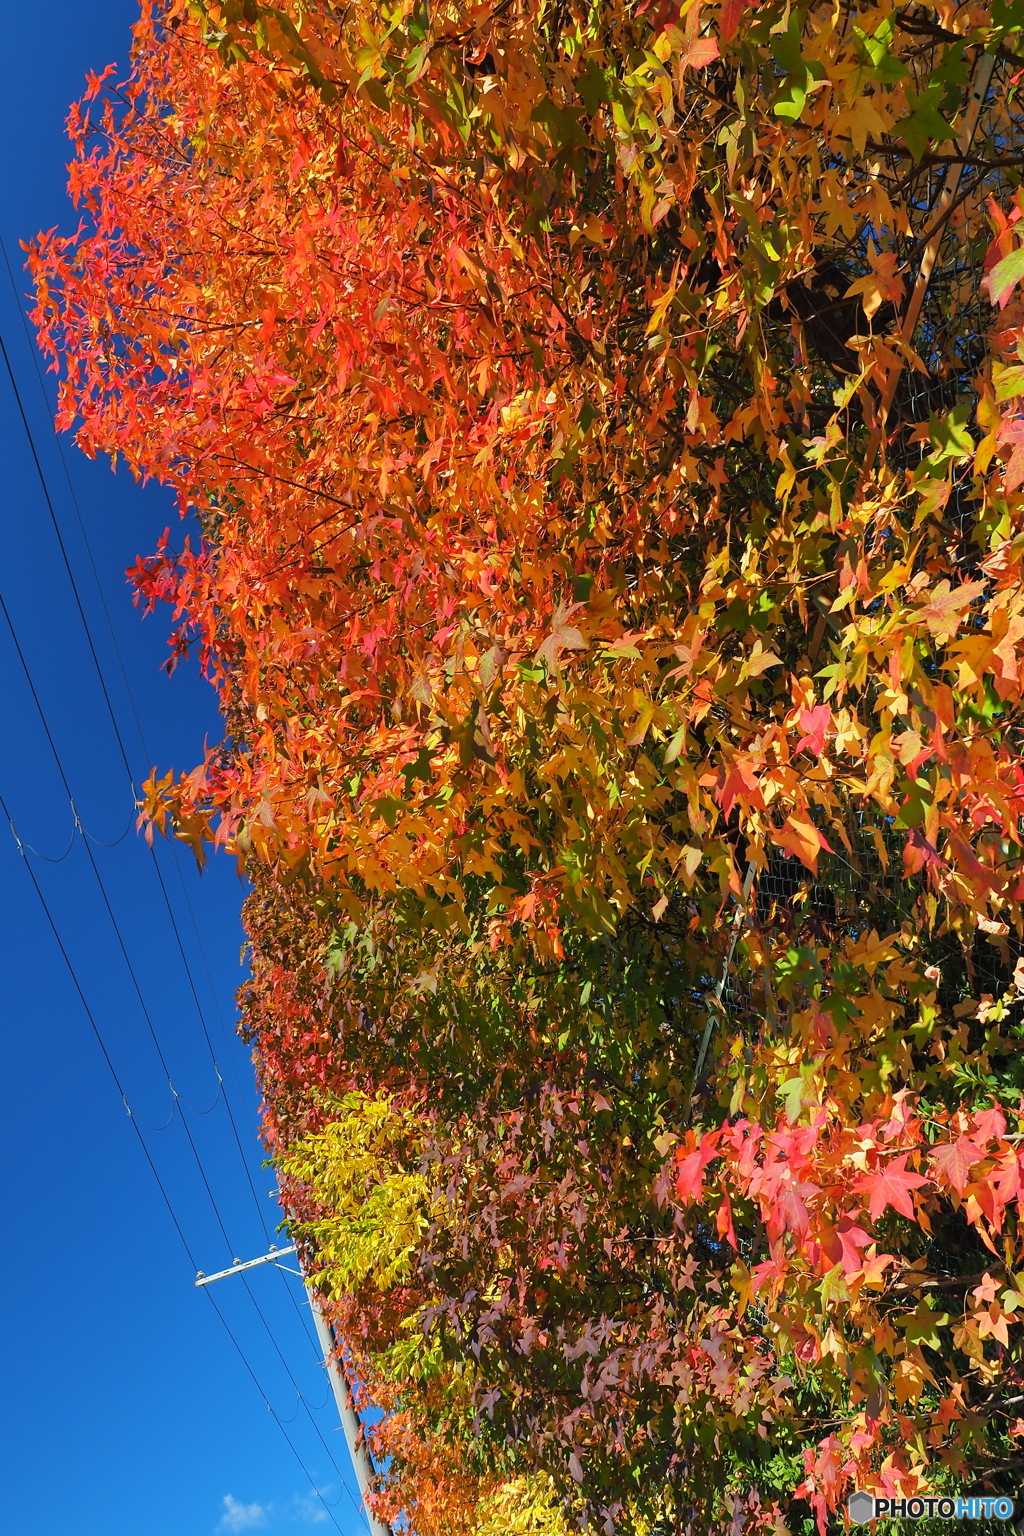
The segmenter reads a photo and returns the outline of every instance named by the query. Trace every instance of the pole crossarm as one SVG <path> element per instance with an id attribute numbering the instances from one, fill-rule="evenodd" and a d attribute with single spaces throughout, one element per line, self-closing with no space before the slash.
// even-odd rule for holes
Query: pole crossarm
<path id="1" fill-rule="evenodd" d="M 280 1249 L 272 1247 L 268 1253 L 260 1257 L 247 1261 L 235 1260 L 231 1267 L 210 1275 L 198 1272 L 195 1282 L 196 1287 L 204 1286 L 221 1279 L 253 1268 L 264 1264 L 271 1263 L 296 1252 L 295 1244 L 292 1244 Z"/>
<path id="2" fill-rule="evenodd" d="M 373 1492 L 375 1471 L 364 1440 L 362 1428 L 332 1326 L 324 1314 L 317 1294 L 303 1275 L 306 1290 L 323 1356 L 322 1365 L 326 1371 L 332 1388 L 362 1501 L 362 1512 L 372 1536 L 393 1536 L 392 1529 L 373 1512 L 368 1496 Z M 221 1279 L 270 1263 L 297 1252 L 295 1243 L 282 1248 L 272 1247 L 267 1254 L 248 1261 L 235 1260 L 231 1267 L 210 1275 L 200 1272 L 194 1282 L 196 1287 L 202 1287 Z"/>

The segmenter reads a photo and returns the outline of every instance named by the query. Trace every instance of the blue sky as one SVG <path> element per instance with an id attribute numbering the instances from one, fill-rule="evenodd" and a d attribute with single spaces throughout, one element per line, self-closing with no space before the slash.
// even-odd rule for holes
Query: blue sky
<path id="1" fill-rule="evenodd" d="M 138 783 L 152 766 L 190 768 L 220 731 L 212 691 L 189 667 L 166 679 L 165 616 L 139 621 L 122 573 L 175 516 L 168 496 L 65 447 L 68 483 L 12 288 L 0 264 L 0 324 L 86 620 L 84 626 L 14 394 L 0 361 L 0 589 L 18 642 L 0 612 L 0 791 L 29 854 L 23 858 L 6 822 L 0 823 L 0 1026 L 7 1238 L 0 1282 L 3 1394 L 0 1410 L 0 1528 L 14 1536 L 205 1536 L 217 1532 L 365 1531 L 338 1473 L 352 1477 L 297 1279 L 269 1266 L 213 1288 L 240 1353 L 202 1291 L 89 1022 L 83 995 L 197 1266 L 208 1272 L 265 1251 L 279 1216 L 256 1137 L 256 1101 L 247 1051 L 234 1035 L 234 993 L 241 980 L 240 880 L 225 859 L 199 879 L 188 856 L 165 844 L 152 856 L 134 831 L 130 789 L 117 731 Z M 126 59 L 132 0 L 37 0 L 5 9 L 0 68 L 0 231 L 23 293 L 19 239 L 74 218 L 64 193 L 64 114 L 88 70 Z M 38 882 L 82 993 L 77 989 L 29 876 Z M 117 724 L 112 723 L 90 650 L 90 635 Z M 47 728 L 86 834 L 78 831 Z"/>

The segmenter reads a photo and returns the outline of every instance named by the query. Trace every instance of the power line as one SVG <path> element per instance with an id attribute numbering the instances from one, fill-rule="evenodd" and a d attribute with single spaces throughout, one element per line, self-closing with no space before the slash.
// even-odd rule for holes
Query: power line
<path id="1" fill-rule="evenodd" d="M 135 803 L 138 797 L 129 757 L 118 723 L 76 579 L 61 531 L 54 504 L 23 398 L 3 336 L 0 331 L 0 351 L 37 476 L 39 481 L 104 701 Z M 243 1149 L 236 1120 L 216 1058 L 205 1017 L 178 926 L 155 851 L 149 848 L 152 863 L 218 1081 L 224 1091 L 224 1104 L 261 1225 L 269 1241 L 270 1232 Z M 129 706 L 144 753 L 146 749 L 145 739 L 103 593 L 68 468 L 58 441 L 58 451 L 117 660 Z M 5 245 L 0 239 L 0 249 L 16 301 L 18 297 Z M 45 403 L 46 398 L 34 349 L 30 346 Z M 27 329 L 21 303 L 16 302 L 23 327 Z M 186 903 L 191 907 L 183 887 Z"/>
<path id="2" fill-rule="evenodd" d="M 124 1106 L 141 1150 L 152 1174 L 169 1216 L 193 1271 L 198 1268 L 196 1260 L 162 1179 L 128 1100 L 126 1092 L 96 1018 L 88 1002 L 71 958 L 24 847 L 18 842 L 23 863 L 100 1052 Z M 339 1532 L 345 1535 L 333 1512 L 333 1506 L 323 1497 L 282 1421 L 270 1401 L 241 1346 L 214 1299 L 210 1297 L 211 1303 L 247 1371 L 289 1446 L 303 1474 Z M 13 820 L 6 802 L 0 792 L 0 810 L 13 829 Z M 340 1472 L 342 1487 L 352 1496 Z M 332 1465 L 339 1470 L 324 1441 Z"/>
<path id="3" fill-rule="evenodd" d="M 88 840 L 94 841 L 101 846 L 116 846 L 116 844 L 103 844 L 82 826 L 67 777 L 29 668 L 8 610 L 0 596 L 0 604 L 39 715 L 75 820 L 71 843 L 61 860 L 67 857 L 73 845 L 75 832 L 81 832 L 91 868 L 99 886 L 104 904 L 151 1036 L 152 1040 L 172 1094 L 174 1107 L 178 1110 L 194 1158 L 226 1245 L 230 1248 L 226 1228 L 181 1105 L 180 1096 L 175 1088 L 136 973 Z M 64 540 L 23 399 L 3 337 L 0 333 L 0 352 L 18 409 L 20 418 L 69 581 L 103 698 L 134 799 L 137 795 L 129 757 L 119 726 Z M 150 848 L 153 866 L 200 1023 L 210 1057 L 218 1082 L 218 1093 L 209 1111 L 193 1111 L 200 1114 L 213 1112 L 218 1098 L 223 1097 L 234 1138 L 261 1224 L 269 1240 L 270 1233 L 241 1142 L 239 1132 L 226 1090 L 226 1086 L 217 1061 L 204 1012 L 166 885 L 154 850 Z M 66 462 L 58 440 L 58 449 L 71 500 L 74 507 L 118 664 L 129 705 L 143 751 L 147 750 L 142 729 L 102 590 L 85 527 L 77 501 Z M 293 1376 L 262 1311 L 250 1289 L 249 1294 L 266 1331 L 316 1431 L 350 1498 L 351 1494 L 327 1444 Z M 42 894 L 28 861 L 23 844 L 18 840 L 12 817 L 7 817 L 38 894 L 42 900 Z M 188 894 L 181 881 L 184 896 L 205 966 L 206 961 Z M 290 1300 L 308 1336 L 308 1323 L 297 1304 L 284 1276 L 282 1276 Z M 14 288 L 13 276 L 5 247 L 0 240 L 4 261 L 12 288 Z M 32 348 L 41 390 L 43 381 L 39 376 L 38 361 Z M 17 306 L 24 326 L 25 318 L 19 302 Z M 156 1175 L 156 1170 L 143 1143 L 147 1158 Z M 142 1142 L 141 1133 L 132 1115 L 134 1127 Z M 121 841 L 130 829 L 130 823 L 117 842 Z M 62 953 L 70 966 L 66 951 L 61 944 Z M 175 1225 L 184 1242 L 183 1236 L 175 1218 Z M 55 936 L 60 938 L 50 917 Z M 78 988 L 84 1006 L 84 996 Z M 127 1107 L 127 1100 L 122 1092 L 122 1097 Z M 108 1064 L 113 1069 L 107 1056 Z"/>
<path id="4" fill-rule="evenodd" d="M 241 1347 L 212 1295 L 208 1293 L 210 1301 L 236 1349 L 242 1362 L 278 1425 L 309 1482 L 315 1496 L 319 1499 L 336 1528 L 343 1531 L 333 1511 L 340 1498 L 332 1505 L 327 1502 L 307 1470 L 284 1425 L 267 1398 Z M 352 1500 L 352 1495 L 342 1476 L 341 1486 Z M 368 1527 L 363 1511 L 356 1505 L 357 1513 Z"/>
<path id="5" fill-rule="evenodd" d="M 89 864 L 100 891 L 103 903 L 112 926 L 158 1058 L 174 1100 L 178 1101 L 180 1096 L 174 1086 L 168 1065 L 131 959 L 95 857 L 87 841 L 82 838 Z M 72 791 L 46 715 L 17 633 L 2 593 L 0 593 L 0 607 L 44 732 L 66 795 L 74 815 L 76 832 L 82 830 Z M 197 1114 L 203 1115 L 215 1109 L 222 1081 L 218 1072 L 218 1091 L 210 1111 L 193 1110 Z M 225 1242 L 231 1246 L 225 1232 Z"/>
<path id="6" fill-rule="evenodd" d="M 148 1148 L 136 1122 L 124 1088 L 96 1020 L 86 998 L 54 918 L 23 847 L 19 842 L 19 851 L 30 880 L 42 907 L 52 934 L 69 973 L 73 986 L 88 1020 L 94 1037 L 126 1110 L 179 1237 L 191 1262 L 192 1257 L 188 1244 Z M 14 824 L 6 802 L 0 792 L 0 810 L 13 830 Z"/>
<path id="7" fill-rule="evenodd" d="M 335 1461 L 333 1453 L 314 1418 L 311 1410 L 305 1399 L 277 1342 L 262 1310 L 252 1290 L 247 1277 L 243 1276 L 243 1285 L 288 1376 L 331 1462 L 338 1474 L 358 1514 L 359 1506 L 345 1483 L 343 1474 Z"/>
<path id="8" fill-rule="evenodd" d="M 226 1088 L 170 897 L 154 850 L 150 848 L 150 856 L 218 1085 L 217 1093 L 208 1111 L 191 1108 L 199 1115 L 211 1113 L 222 1096 L 234 1139 L 261 1226 L 268 1241 L 271 1235 L 262 1204 L 259 1199 Z M 135 970 L 92 850 L 86 842 L 86 853 L 95 878 L 175 1105 L 181 1113 L 182 1125 L 227 1248 L 232 1247 L 214 1194 L 180 1104 L 180 1095 L 175 1087 Z M 16 629 L 4 599 L 0 594 L 0 606 L 74 817 L 74 831 L 85 832 L 80 820 L 72 789 Z M 319 1357 L 306 1320 L 286 1282 L 289 1301 L 314 1352 Z M 0 343 L 9 377 L 14 384 L 9 358 L 0 335 Z M 42 483 L 46 489 L 39 458 L 33 447 L 33 458 Z M 103 686 L 112 725 L 117 730 L 108 692 Z M 127 768 L 128 762 L 123 740 L 118 736 L 122 756 Z M 78 609 L 87 632 L 83 606 L 79 600 Z M 22 407 L 21 419 L 28 433 L 27 415 Z M 90 647 L 98 672 L 99 664 L 95 648 Z M 65 551 L 65 563 L 73 584 L 73 577 Z M 47 495 L 47 503 L 54 518 L 52 503 Z"/>
<path id="9" fill-rule="evenodd" d="M 137 792 L 126 747 L 119 727 L 72 566 L 60 528 L 54 504 L 23 399 L 3 336 L 0 331 L 0 353 L 17 406 L 19 416 L 58 544 L 104 701 L 132 793 L 133 801 L 137 801 Z M 205 1018 L 163 876 L 154 850 L 150 848 L 151 860 L 185 972 L 220 1089 L 223 1093 L 225 1107 L 259 1219 L 268 1240 L 270 1235 L 263 1208 L 259 1200 L 243 1148 L 237 1124 L 213 1048 Z M 76 830 L 80 825 L 77 809 L 38 696 L 33 684 L 27 664 L 18 642 L 10 616 L 4 606 L 4 614 L 8 624 L 52 750 L 75 818 Z M 122 676 L 144 751 L 145 744 L 138 717 L 121 663 Z M 3 254 L 9 277 L 13 280 L 5 248 Z M 132 969 L 119 934 L 119 940 L 130 970 Z M 120 654 L 110 625 L 116 653 L 120 662 Z M 137 991 L 137 982 L 132 972 Z"/>
<path id="10" fill-rule="evenodd" d="M 68 500 L 73 509 L 120 677 L 128 707 L 145 760 L 152 761 L 96 563 L 85 520 L 81 511 L 60 433 L 53 432 L 53 441 L 67 490 Z M 217 997 L 192 902 L 182 876 L 179 861 L 175 855 L 173 862 L 181 893 L 196 941 L 196 946 L 206 974 L 224 1042 L 229 1051 L 229 1064 L 240 1095 L 244 1101 L 245 1091 L 239 1078 L 233 1050 Z M 41 370 L 37 347 L 29 328 L 4 240 L 0 234 L 0 252 L 33 365 L 35 377 L 44 409 L 49 414 L 52 410 Z M 132 783 L 133 805 L 128 831 L 136 813 L 135 791 Z M 254 1189 L 253 1194 L 262 1217 L 263 1208 Z M 187 972 L 190 964 L 183 954 L 183 962 Z M 116 734 L 118 727 L 111 711 L 112 722 Z M 197 1000 L 197 1010 L 202 1017 L 202 1010 Z M 270 1234 L 264 1221 L 265 1233 L 269 1239 Z M 74 578 L 69 568 L 69 577 L 74 585 Z M 176 856 L 176 846 L 172 843 L 172 850 Z"/>
<path id="11" fill-rule="evenodd" d="M 18 404 L 20 417 L 32 451 L 33 459 L 42 487 L 70 583 L 75 593 L 80 618 L 89 641 L 92 658 L 98 674 L 112 725 L 128 775 L 134 801 L 136 793 L 127 754 L 102 676 L 99 662 L 67 552 L 61 536 L 54 506 L 50 496 L 40 458 L 35 446 L 27 414 L 8 354 L 5 347 L 3 353 L 7 373 Z M 74 510 L 99 601 L 120 673 L 124 691 L 143 753 L 149 758 L 144 734 L 99 576 L 88 535 L 59 435 L 54 433 L 54 440 L 71 504 Z M 155 851 L 151 846 L 150 853 L 168 915 L 217 1076 L 224 1091 L 225 1107 L 261 1225 L 269 1243 L 271 1234 L 242 1146 L 236 1122 L 210 1039 L 205 1017 Z M 0 235 L 0 249 L 12 293 L 33 362 L 36 379 L 45 408 L 49 411 L 50 405 L 39 364 L 37 349 L 31 336 L 4 241 Z M 175 856 L 174 865 L 201 959 L 206 972 L 225 1043 L 229 1044 L 227 1035 L 191 901 L 183 879 L 178 861 Z M 283 1274 L 282 1279 L 291 1304 L 317 1358 L 319 1358 L 319 1346 L 308 1321 L 297 1302 Z M 233 1053 L 229 1046 L 229 1062 L 240 1095 L 244 1096 Z M 0 333 L 0 347 L 4 346 Z"/>
<path id="12" fill-rule="evenodd" d="M 155 852 L 151 847 L 149 851 L 178 949 L 212 1064 L 222 1091 L 230 1125 L 237 1148 L 264 1233 L 269 1242 L 270 1233 L 242 1145 L 238 1127 L 227 1096 L 226 1086 L 218 1064 L 206 1020 L 178 926 Z"/>

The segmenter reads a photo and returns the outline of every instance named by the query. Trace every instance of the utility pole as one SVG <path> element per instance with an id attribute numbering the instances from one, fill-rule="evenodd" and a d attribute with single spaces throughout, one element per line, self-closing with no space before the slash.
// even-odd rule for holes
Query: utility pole
<path id="1" fill-rule="evenodd" d="M 392 1536 L 391 1529 L 372 1512 L 367 1496 L 373 1489 L 374 1471 L 366 1446 L 347 1375 L 341 1360 L 332 1328 L 324 1314 L 318 1296 L 303 1275 L 304 1283 L 323 1356 L 323 1364 L 329 1376 L 362 1502 L 363 1511 L 372 1536 Z M 200 1287 L 264 1264 L 275 1263 L 286 1256 L 296 1254 L 296 1246 L 292 1244 L 282 1248 L 271 1247 L 268 1253 L 258 1258 L 246 1261 L 235 1260 L 229 1268 L 211 1275 L 199 1272 L 194 1285 Z"/>

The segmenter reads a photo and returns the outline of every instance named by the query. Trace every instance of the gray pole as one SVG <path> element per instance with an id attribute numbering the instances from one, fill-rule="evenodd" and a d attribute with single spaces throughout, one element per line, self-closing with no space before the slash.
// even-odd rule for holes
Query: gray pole
<path id="1" fill-rule="evenodd" d="M 333 1329 L 324 1314 L 318 1294 L 308 1280 L 301 1257 L 296 1250 L 303 1273 L 303 1279 L 323 1356 L 323 1363 L 330 1380 L 371 1536 L 393 1536 L 391 1528 L 373 1514 L 368 1501 L 368 1494 L 375 1487 L 375 1476 L 353 1400 L 349 1382 L 340 1354 Z M 277 1196 L 281 1207 L 290 1215 L 278 1177 Z"/>
<path id="2" fill-rule="evenodd" d="M 345 1371 L 338 1357 L 333 1331 L 324 1314 L 316 1292 L 303 1274 L 304 1283 L 323 1355 L 323 1364 L 329 1376 L 362 1501 L 363 1511 L 372 1536 L 393 1536 L 391 1528 L 374 1515 L 369 1506 L 367 1495 L 374 1487 L 374 1471 L 367 1451 Z M 283 1257 L 297 1252 L 294 1244 L 281 1249 L 272 1247 L 269 1253 L 251 1261 L 236 1260 L 229 1268 L 212 1275 L 198 1274 L 195 1281 L 196 1287 L 204 1287 L 216 1281 L 266 1263 L 276 1263 Z"/>
<path id="3" fill-rule="evenodd" d="M 355 1410 L 346 1373 L 337 1355 L 333 1332 L 323 1313 L 318 1296 L 312 1286 L 306 1281 L 306 1289 L 318 1337 L 336 1401 L 363 1504 L 364 1511 L 372 1536 L 393 1536 L 390 1528 L 374 1515 L 369 1505 L 367 1496 L 373 1487 L 374 1472 L 363 1438 L 360 1422 Z"/>

